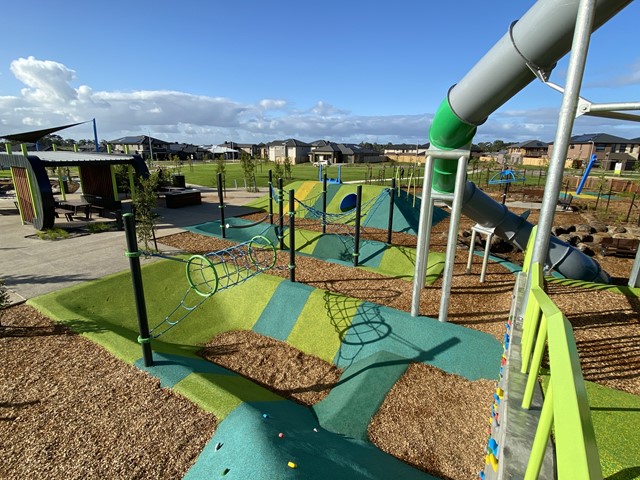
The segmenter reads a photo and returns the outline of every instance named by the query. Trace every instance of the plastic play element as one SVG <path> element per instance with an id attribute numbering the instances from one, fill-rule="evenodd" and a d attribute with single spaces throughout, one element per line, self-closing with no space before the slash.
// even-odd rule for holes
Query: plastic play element
<path id="1" fill-rule="evenodd" d="M 291 461 L 289 461 L 287 465 L 291 468 L 294 469 L 298 468 L 297 467 L 297 464 Z"/>
<path id="2" fill-rule="evenodd" d="M 577 188 L 576 189 L 575 193 L 579 195 L 582 191 L 587 179 L 590 172 L 593 166 L 597 160 L 597 156 L 596 154 L 592 154 Z"/>
<path id="3" fill-rule="evenodd" d="M 429 133 L 432 150 L 452 150 L 466 147 L 471 141 L 476 132 L 477 126 L 485 122 L 488 116 L 535 79 L 534 68 L 542 75 L 550 73 L 557 61 L 570 50 L 579 1 L 559 2 L 552 0 L 539 0 L 519 21 L 512 24 L 509 30 L 483 58 L 467 74 L 463 79 L 451 88 L 435 114 Z M 478 189 L 473 183 L 467 181 L 463 199 L 462 213 L 487 228 L 495 228 L 498 235 L 522 249 L 526 246 L 532 226 Z M 569 278 L 606 283 L 611 280 L 594 260 L 557 238 L 551 237 L 546 265 Z M 432 188 L 439 193 L 453 193 L 458 160 L 439 159 L 435 154 Z M 598 29 L 631 0 L 609 0 L 596 3 L 593 30 Z M 535 34 L 540 28 L 544 24 L 545 35 Z M 502 74 L 496 75 L 498 69 Z"/>
<path id="4" fill-rule="evenodd" d="M 352 210 L 356 207 L 357 197 L 358 196 L 354 193 L 350 193 L 346 195 L 345 195 L 341 201 L 340 205 L 339 207 L 341 212 Z"/>
<path id="5" fill-rule="evenodd" d="M 327 178 L 327 183 L 337 184 L 341 184 L 342 183 L 341 178 L 341 165 L 338 165 L 338 174 L 337 178 Z M 323 181 L 323 170 L 324 166 L 321 164 L 319 165 L 318 176 L 318 181 Z"/>
<path id="6" fill-rule="evenodd" d="M 512 170 L 507 168 L 493 175 L 490 179 L 488 183 L 491 185 L 496 184 L 508 184 L 516 182 L 524 182 L 526 179 L 526 177 Z"/>

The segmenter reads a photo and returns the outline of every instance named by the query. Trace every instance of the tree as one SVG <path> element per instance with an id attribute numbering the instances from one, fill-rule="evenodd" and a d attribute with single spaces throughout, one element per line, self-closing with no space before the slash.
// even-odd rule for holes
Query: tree
<path id="1" fill-rule="evenodd" d="M 276 178 L 284 178 L 284 170 L 282 164 L 276 161 L 275 164 L 274 169 L 274 173 Z"/>
<path id="2" fill-rule="evenodd" d="M 254 173 L 255 169 L 255 165 L 253 161 L 250 156 L 246 152 L 242 151 L 240 158 L 241 167 L 243 171 L 243 175 L 245 182 L 246 190 L 250 192 L 254 190 L 253 183 L 254 185 L 255 175 Z"/>
<path id="3" fill-rule="evenodd" d="M 137 226 L 137 232 L 138 242 L 142 244 L 147 251 L 151 250 L 150 244 L 154 236 L 154 228 L 157 215 L 153 210 L 156 205 L 158 184 L 159 179 L 156 171 L 147 178 L 141 178 L 139 187 L 134 197 L 133 202 Z"/>
<path id="4" fill-rule="evenodd" d="M 292 164 L 290 159 L 287 155 L 284 160 L 283 164 L 284 170 L 284 177 L 288 179 L 292 179 L 292 169 L 291 171 Z"/>

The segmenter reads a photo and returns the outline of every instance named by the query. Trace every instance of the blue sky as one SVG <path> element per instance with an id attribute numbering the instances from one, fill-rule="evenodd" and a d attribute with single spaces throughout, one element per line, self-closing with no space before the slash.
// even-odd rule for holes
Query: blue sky
<path id="1" fill-rule="evenodd" d="M 535 2 L 522 0 L 450 1 L 399 0 L 384 2 L 352 0 L 312 2 L 235 0 L 129 1 L 92 2 L 24 0 L 3 5 L 3 45 L 0 51 L 0 135 L 96 118 L 99 138 L 108 140 L 127 135 L 150 134 L 163 140 L 213 145 L 227 140 L 256 143 L 291 137 L 310 142 L 322 138 L 341 142 L 426 143 L 431 117 L 448 91 Z M 635 1 L 593 35 L 581 94 L 593 102 L 640 101 L 640 51 L 636 48 L 640 3 Z M 479 129 L 474 142 L 502 139 L 508 141 L 553 140 L 561 96 L 537 81 L 526 88 L 493 114 Z M 585 117 L 576 120 L 574 134 L 603 132 L 630 138 L 640 137 L 640 124 Z M 60 132 L 64 138 L 93 138 L 91 125 L 82 125 Z M 550 80 L 564 85 L 568 59 L 560 60 Z"/>

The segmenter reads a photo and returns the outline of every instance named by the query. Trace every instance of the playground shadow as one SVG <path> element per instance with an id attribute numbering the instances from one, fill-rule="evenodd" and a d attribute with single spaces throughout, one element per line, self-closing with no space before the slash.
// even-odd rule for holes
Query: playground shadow
<path id="1" fill-rule="evenodd" d="M 70 320 L 63 323 L 55 323 L 51 325 L 37 326 L 20 326 L 4 325 L 0 326 L 0 337 L 17 338 L 42 337 L 51 336 L 67 336 L 85 333 L 98 333 L 108 330 L 104 326 L 96 322 L 81 320 Z"/>

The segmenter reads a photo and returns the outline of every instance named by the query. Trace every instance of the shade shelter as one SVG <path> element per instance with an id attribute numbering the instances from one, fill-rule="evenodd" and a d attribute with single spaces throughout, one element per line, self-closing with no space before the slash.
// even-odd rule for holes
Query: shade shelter
<path id="1" fill-rule="evenodd" d="M 47 168 L 57 169 L 71 167 L 78 167 L 83 195 L 87 198 L 91 198 L 91 202 L 106 210 L 114 210 L 120 207 L 119 195 L 113 167 L 117 165 L 129 165 L 137 176 L 148 177 L 149 171 L 143 159 L 138 155 L 114 154 L 91 152 L 43 151 L 23 154 L 0 153 L 0 165 L 11 168 L 12 177 L 16 193 L 18 206 L 23 223 L 30 223 L 37 229 L 41 230 L 53 227 L 55 216 L 55 202 Z"/>

